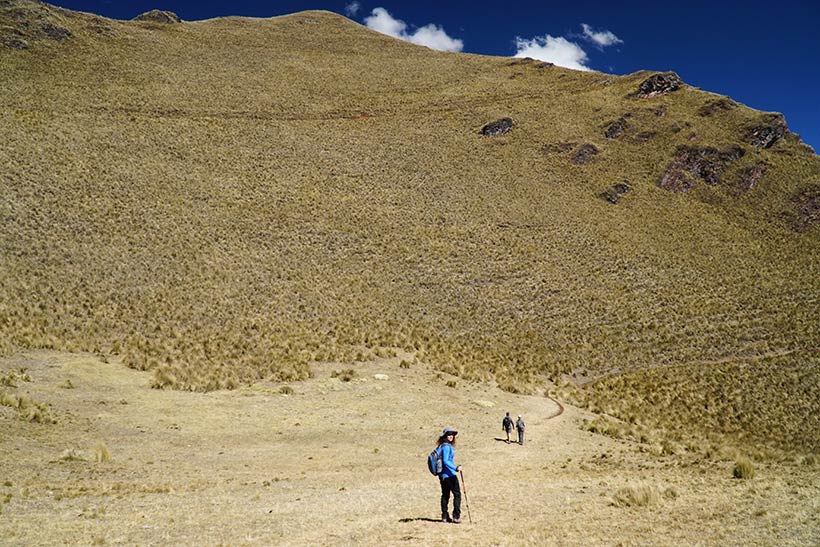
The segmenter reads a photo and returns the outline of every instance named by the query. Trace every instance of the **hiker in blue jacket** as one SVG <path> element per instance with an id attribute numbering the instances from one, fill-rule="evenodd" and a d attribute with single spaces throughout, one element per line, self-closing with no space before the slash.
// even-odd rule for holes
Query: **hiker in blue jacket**
<path id="1" fill-rule="evenodd" d="M 439 476 L 441 488 L 441 503 L 442 521 L 458 524 L 462 521 L 460 519 L 461 492 L 457 473 L 462 468 L 454 463 L 454 446 L 456 439 L 457 431 L 447 426 L 438 440 L 438 449 L 442 455 L 443 469 Z M 453 505 L 452 520 L 448 511 L 449 500 L 451 492 L 453 496 Z"/>

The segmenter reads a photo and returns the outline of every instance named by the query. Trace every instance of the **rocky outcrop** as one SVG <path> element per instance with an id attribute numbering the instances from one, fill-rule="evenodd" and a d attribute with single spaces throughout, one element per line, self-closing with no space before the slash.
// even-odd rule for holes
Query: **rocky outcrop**
<path id="1" fill-rule="evenodd" d="M 554 63 L 543 61 L 538 60 L 528 57 L 521 58 L 517 58 L 512 61 L 508 63 L 508 66 L 530 66 L 537 69 L 542 69 L 552 67 L 554 66 Z"/>
<path id="2" fill-rule="evenodd" d="M 820 224 L 820 184 L 814 184 L 809 187 L 797 193 L 793 198 L 794 210 L 792 214 L 791 225 L 792 229 L 797 232 L 807 232 L 814 224 Z"/>
<path id="3" fill-rule="evenodd" d="M 724 97 L 719 99 L 711 101 L 701 107 L 698 111 L 698 115 L 705 117 L 711 116 L 720 111 L 727 111 L 735 108 L 739 105 L 729 98 Z"/>
<path id="4" fill-rule="evenodd" d="M 62 41 L 67 39 L 71 37 L 71 32 L 67 29 L 48 22 L 41 24 L 41 31 L 46 38 L 58 41 Z"/>
<path id="5" fill-rule="evenodd" d="M 789 131 L 785 119 L 782 114 L 771 114 L 764 123 L 751 128 L 746 135 L 746 141 L 758 148 L 769 148 L 787 135 Z"/>
<path id="6" fill-rule="evenodd" d="M 605 137 L 610 140 L 615 139 L 623 133 L 626 129 L 628 125 L 626 120 L 623 116 L 618 119 L 612 122 L 608 125 L 605 131 Z"/>
<path id="7" fill-rule="evenodd" d="M 51 40 L 61 42 L 69 39 L 72 35 L 71 31 L 61 25 L 61 17 L 54 12 L 57 8 L 38 2 L 17 0 L 0 2 L 0 44 L 5 47 L 18 50 L 27 49 L 34 43 L 41 40 Z"/>
<path id="8" fill-rule="evenodd" d="M 639 87 L 637 94 L 639 98 L 650 98 L 668 94 L 677 90 L 684 84 L 677 74 L 673 72 L 666 72 L 653 75 L 642 82 Z"/>
<path id="9" fill-rule="evenodd" d="M 764 163 L 761 162 L 742 171 L 737 186 L 737 193 L 742 194 L 748 192 L 754 188 L 765 173 L 769 167 Z"/>
<path id="10" fill-rule="evenodd" d="M 136 16 L 132 21 L 138 21 L 151 22 L 163 24 L 173 24 L 180 23 L 181 19 L 173 12 L 155 9 Z"/>
<path id="11" fill-rule="evenodd" d="M 571 161 L 575 164 L 585 164 L 589 162 L 593 156 L 597 155 L 601 151 L 592 144 L 583 144 L 579 149 L 573 156 Z"/>
<path id="12" fill-rule="evenodd" d="M 503 118 L 487 124 L 481 129 L 481 134 L 490 137 L 494 137 L 506 134 L 513 128 L 513 122 L 511 118 Z"/>
<path id="13" fill-rule="evenodd" d="M 684 192 L 690 190 L 699 178 L 711 186 L 720 182 L 721 177 L 731 163 L 745 154 L 744 150 L 737 146 L 732 146 L 722 151 L 711 147 L 700 148 L 687 146 L 681 146 L 659 181 L 658 185 L 666 190 Z"/>
<path id="14" fill-rule="evenodd" d="M 620 200 L 621 196 L 631 191 L 631 187 L 627 182 L 622 182 L 616 184 L 604 191 L 601 195 L 603 199 L 615 205 Z"/>
<path id="15" fill-rule="evenodd" d="M 637 134 L 634 138 L 634 142 L 638 144 L 642 144 L 656 137 L 658 133 L 655 131 L 647 131 Z"/>
<path id="16" fill-rule="evenodd" d="M 0 31 L 0 44 L 7 48 L 21 50 L 29 48 L 29 44 L 25 39 L 24 35 L 14 29 L 2 28 Z"/>

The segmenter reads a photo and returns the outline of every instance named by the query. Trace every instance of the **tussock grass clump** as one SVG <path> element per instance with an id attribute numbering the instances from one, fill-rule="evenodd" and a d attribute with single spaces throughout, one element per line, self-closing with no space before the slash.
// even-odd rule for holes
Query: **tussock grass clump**
<path id="1" fill-rule="evenodd" d="M 624 435 L 624 430 L 623 425 L 612 419 L 604 416 L 598 416 L 591 420 L 585 420 L 581 425 L 581 429 L 594 433 L 598 433 L 615 438 L 622 438 Z"/>
<path id="2" fill-rule="evenodd" d="M 752 461 L 746 457 L 740 457 L 735 462 L 732 473 L 734 478 L 739 479 L 750 479 L 755 477 L 755 469 Z"/>
<path id="3" fill-rule="evenodd" d="M 661 500 L 661 494 L 657 487 L 644 484 L 626 486 L 621 488 L 614 494 L 612 504 L 618 507 L 642 507 L 659 504 Z"/>
<path id="4" fill-rule="evenodd" d="M 589 420 L 584 420 L 579 427 L 583 430 L 608 436 L 617 439 L 631 439 L 636 442 L 651 446 L 647 450 L 658 455 L 678 453 L 682 448 L 667 439 L 663 439 L 663 432 L 653 430 L 641 424 L 618 420 L 609 416 L 601 415 Z"/>
<path id="5" fill-rule="evenodd" d="M 331 374 L 331 378 L 337 378 L 344 382 L 349 382 L 353 380 L 358 375 L 354 369 L 344 369 L 342 370 L 334 370 Z"/>
<path id="6" fill-rule="evenodd" d="M 743 451 L 764 459 L 776 458 L 783 451 L 813 452 L 820 447 L 820 364 L 811 352 L 798 353 L 768 359 L 698 364 L 672 367 L 660 367 L 605 377 L 580 391 L 573 399 L 592 411 L 605 411 L 626 422 L 639 421 L 652 430 L 665 431 L 667 439 L 695 450 L 714 452 L 711 447 L 742 447 Z"/>
<path id="7" fill-rule="evenodd" d="M 12 408 L 17 409 L 19 404 L 17 396 L 7 391 L 2 391 L 0 394 L 0 405 L 5 406 Z"/>
<path id="8" fill-rule="evenodd" d="M 94 453 L 94 461 L 98 463 L 104 463 L 112 461 L 112 456 L 110 451 L 107 446 L 104 442 L 100 441 L 95 446 L 93 451 Z"/>
<path id="9" fill-rule="evenodd" d="M 27 394 L 16 394 L 8 391 L 4 391 L 0 393 L 0 405 L 9 407 L 15 409 L 20 418 L 33 423 L 50 424 L 54 424 L 58 422 L 52 414 L 50 408 L 45 404 L 36 402 Z"/>
<path id="10" fill-rule="evenodd" d="M 0 386 L 16 388 L 20 382 L 31 382 L 32 380 L 25 368 L 19 368 L 21 369 L 11 370 L 0 376 Z"/>
<path id="11" fill-rule="evenodd" d="M 33 405 L 26 410 L 22 415 L 24 419 L 30 422 L 45 424 L 56 424 L 56 419 L 51 416 L 47 408 L 42 405 Z"/>

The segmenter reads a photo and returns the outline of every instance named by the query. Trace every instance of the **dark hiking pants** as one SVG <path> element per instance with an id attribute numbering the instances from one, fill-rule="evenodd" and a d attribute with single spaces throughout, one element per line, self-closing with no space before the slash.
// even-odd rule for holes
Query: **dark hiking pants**
<path id="1" fill-rule="evenodd" d="M 457 476 L 454 477 L 440 478 L 441 492 L 442 490 L 441 501 L 441 506 L 442 518 L 447 519 L 449 518 L 449 514 L 448 509 L 450 494 L 453 493 L 453 508 L 452 519 L 460 519 L 460 512 L 461 494 L 459 482 Z"/>

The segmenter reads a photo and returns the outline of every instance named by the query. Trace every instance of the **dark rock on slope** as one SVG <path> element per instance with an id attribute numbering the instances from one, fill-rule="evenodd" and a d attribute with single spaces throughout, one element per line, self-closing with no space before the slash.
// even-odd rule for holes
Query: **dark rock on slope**
<path id="1" fill-rule="evenodd" d="M 707 103 L 698 110 L 698 115 L 705 117 L 711 116 L 720 111 L 727 111 L 735 108 L 739 105 L 734 101 L 725 97 Z"/>
<path id="2" fill-rule="evenodd" d="M 768 169 L 767 165 L 762 162 L 746 169 L 741 173 L 737 188 L 739 193 L 745 193 L 753 189 Z"/>
<path id="3" fill-rule="evenodd" d="M 797 232 L 806 232 L 814 223 L 820 223 L 820 184 L 815 184 L 795 194 L 793 199 L 794 207 L 794 212 L 791 224 L 793 230 Z"/>
<path id="4" fill-rule="evenodd" d="M 638 92 L 638 97 L 645 98 L 649 98 L 668 94 L 677 90 L 684 84 L 677 74 L 673 72 L 666 72 L 653 75 L 642 82 L 639 87 Z"/>
<path id="5" fill-rule="evenodd" d="M 572 162 L 576 164 L 584 164 L 588 163 L 593 156 L 598 154 L 600 151 L 598 148 L 591 144 L 583 144 L 579 149 L 573 157 Z"/>
<path id="6" fill-rule="evenodd" d="M 767 121 L 760 125 L 754 127 L 749 130 L 746 139 L 750 144 L 759 148 L 769 148 L 785 136 L 789 131 L 784 117 L 780 114 L 772 114 Z"/>
<path id="7" fill-rule="evenodd" d="M 692 188 L 698 178 L 710 185 L 714 185 L 720 182 L 721 177 L 731 163 L 745 154 L 744 150 L 738 146 L 732 146 L 722 151 L 712 147 L 706 147 L 702 148 L 686 146 L 681 146 L 659 181 L 657 185 L 667 190 L 685 192 Z"/>
<path id="8" fill-rule="evenodd" d="M 627 182 L 622 182 L 616 184 L 604 191 L 601 195 L 601 197 L 612 204 L 616 204 L 620 200 L 621 196 L 631 191 L 631 187 Z"/>
<path id="9" fill-rule="evenodd" d="M 621 117 L 617 120 L 616 120 L 608 125 L 605 132 L 605 137 L 608 139 L 614 139 L 621 135 L 626 129 L 628 125 L 625 117 Z"/>
<path id="10" fill-rule="evenodd" d="M 490 137 L 496 137 L 507 133 L 512 129 L 513 123 L 512 118 L 503 118 L 485 125 L 481 130 L 481 134 Z"/>
<path id="11" fill-rule="evenodd" d="M 141 14 L 137 16 L 132 20 L 137 21 L 142 21 L 166 24 L 173 24 L 180 23 L 181 19 L 173 12 L 155 9 Z"/>
<path id="12" fill-rule="evenodd" d="M 28 1 L 8 1 L 0 3 L 0 44 L 8 48 L 21 50 L 30 48 L 31 43 L 40 40 L 52 40 L 60 42 L 69 39 L 72 35 L 71 31 L 58 24 L 59 18 L 54 16 L 53 10 L 46 4 Z"/>

